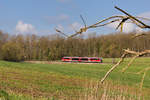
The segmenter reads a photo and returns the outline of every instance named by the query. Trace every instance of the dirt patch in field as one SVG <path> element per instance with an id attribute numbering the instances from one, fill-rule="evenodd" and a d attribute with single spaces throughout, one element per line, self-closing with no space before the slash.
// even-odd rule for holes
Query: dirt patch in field
<path id="1" fill-rule="evenodd" d="M 5 70 L 3 73 L 3 75 L 0 75 L 0 89 L 4 90 L 11 91 L 14 93 L 19 94 L 31 95 L 33 97 L 50 97 L 55 96 L 57 97 L 62 96 L 57 92 L 66 94 L 65 93 L 69 95 L 74 95 L 74 91 L 77 94 L 80 89 L 77 88 L 85 87 L 84 86 L 84 82 L 88 82 L 87 81 L 86 79 L 75 78 L 67 76 L 57 75 L 49 73 L 48 74 L 43 72 L 29 71 L 25 71 L 19 70 L 21 71 L 9 70 Z M 70 93 L 70 91 L 73 91 L 73 92 Z M 1 74 L 1 70 L 0 72 Z"/>
<path id="2" fill-rule="evenodd" d="M 23 61 L 29 63 L 44 64 L 63 64 L 65 62 L 53 61 Z"/>
<path id="3" fill-rule="evenodd" d="M 69 63 L 76 64 L 108 64 L 106 63 L 87 63 L 81 62 L 83 63 L 79 62 L 68 62 L 54 61 L 23 61 L 29 63 L 42 64 L 71 64 Z"/>

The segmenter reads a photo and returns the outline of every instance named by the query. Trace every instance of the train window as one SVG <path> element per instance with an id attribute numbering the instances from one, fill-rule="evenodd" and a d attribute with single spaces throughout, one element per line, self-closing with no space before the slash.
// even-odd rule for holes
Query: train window
<path id="1" fill-rule="evenodd" d="M 67 60 L 68 59 L 69 60 L 71 58 L 62 58 Z"/>
<path id="2" fill-rule="evenodd" d="M 94 58 L 89 59 L 92 60 L 98 60 L 100 59 Z"/>
<path id="3" fill-rule="evenodd" d="M 79 60 L 79 58 L 72 58 L 72 60 Z"/>
<path id="4" fill-rule="evenodd" d="M 82 61 L 88 61 L 88 58 L 81 58 Z"/>

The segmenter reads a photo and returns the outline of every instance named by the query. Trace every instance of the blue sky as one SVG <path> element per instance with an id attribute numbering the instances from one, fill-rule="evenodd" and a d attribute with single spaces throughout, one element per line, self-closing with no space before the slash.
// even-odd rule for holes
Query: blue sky
<path id="1" fill-rule="evenodd" d="M 73 32 L 71 25 L 76 29 L 77 29 L 83 25 L 83 24 L 79 16 L 80 16 L 81 13 L 88 25 L 92 24 L 107 17 L 109 17 L 113 15 L 121 15 L 122 13 L 115 9 L 113 5 L 116 5 L 121 8 L 134 15 L 142 15 L 145 17 L 149 17 L 150 19 L 150 9 L 149 4 L 150 6 L 150 0 L 0 0 L 0 10 L 1 14 L 0 19 L 0 30 L 7 32 L 11 34 L 18 34 L 35 33 L 41 35 L 45 35 L 55 33 L 55 32 L 54 28 L 57 27 L 65 32 Z M 115 32 L 115 29 L 111 26 L 109 26 L 104 27 L 98 28 L 94 30 L 93 29 L 88 32 L 96 32 L 100 34 Z M 131 26 L 133 31 L 133 28 L 137 28 L 135 27 Z"/>

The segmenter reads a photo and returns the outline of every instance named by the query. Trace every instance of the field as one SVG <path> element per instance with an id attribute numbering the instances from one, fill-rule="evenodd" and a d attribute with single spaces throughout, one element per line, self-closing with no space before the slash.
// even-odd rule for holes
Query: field
<path id="1" fill-rule="evenodd" d="M 150 71 L 145 76 L 142 92 L 141 94 L 139 89 L 141 80 L 143 74 L 138 74 L 136 73 L 147 67 L 150 67 L 150 58 L 137 58 L 134 62 L 130 67 L 125 73 L 121 73 L 122 68 L 125 67 L 130 58 L 127 58 L 124 63 L 117 67 L 110 75 L 106 80 L 102 86 L 97 87 L 97 83 L 113 65 L 112 63 L 112 59 L 104 59 L 102 64 L 86 64 L 80 63 L 82 64 L 72 63 L 44 63 L 40 62 L 36 63 L 22 62 L 19 63 L 13 62 L 0 61 L 0 96 L 2 100 L 140 100 L 149 100 L 150 98 Z"/>

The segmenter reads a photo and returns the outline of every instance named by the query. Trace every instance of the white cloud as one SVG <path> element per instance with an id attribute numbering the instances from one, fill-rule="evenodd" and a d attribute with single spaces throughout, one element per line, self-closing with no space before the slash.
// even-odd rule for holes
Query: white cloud
<path id="1" fill-rule="evenodd" d="M 137 16 L 142 17 L 143 17 L 147 19 L 149 20 L 140 19 L 145 23 L 148 24 L 150 24 L 150 12 L 145 12 L 143 13 L 142 13 Z"/>
<path id="2" fill-rule="evenodd" d="M 68 26 L 64 25 L 66 26 L 64 26 L 60 24 L 57 25 L 57 28 L 62 31 L 68 32 L 71 33 L 69 32 L 74 32 L 74 29 L 76 31 L 80 31 L 78 30 L 82 27 L 80 23 L 76 22 L 73 23 Z"/>
<path id="3" fill-rule="evenodd" d="M 61 14 L 57 16 L 47 16 L 45 17 L 46 21 L 50 24 L 56 24 L 64 22 L 68 20 L 69 20 L 69 16 L 65 14 Z"/>
<path id="4" fill-rule="evenodd" d="M 74 30 L 79 31 L 79 30 L 82 26 L 80 23 L 76 22 L 72 23 L 68 28 L 70 30 Z"/>
<path id="5" fill-rule="evenodd" d="M 127 33 L 130 32 L 134 31 L 135 29 L 135 25 L 131 23 L 124 23 L 123 28 L 123 32 Z M 111 28 L 116 29 L 116 28 L 119 24 L 121 22 L 115 22 L 106 26 L 110 27 L 108 28 Z M 120 29 L 120 27 L 118 28 Z M 119 31 L 120 31 L 121 30 L 119 30 Z"/>
<path id="6" fill-rule="evenodd" d="M 146 12 L 139 14 L 139 16 L 143 17 L 150 18 L 150 12 Z"/>
<path id="7" fill-rule="evenodd" d="M 71 35 L 75 33 L 75 31 L 79 31 L 80 27 L 81 29 L 81 24 L 77 22 L 73 22 L 72 24 L 68 25 L 64 25 L 64 26 L 60 24 L 58 24 L 56 28 L 63 32 L 67 35 Z"/>
<path id="8" fill-rule="evenodd" d="M 124 23 L 123 28 L 123 32 L 127 33 L 130 32 L 134 31 L 136 29 L 134 24 L 130 23 Z"/>
<path id="9" fill-rule="evenodd" d="M 37 33 L 33 25 L 25 23 L 22 21 L 18 21 L 18 22 L 15 29 L 17 35 L 18 34 L 36 34 Z"/>

